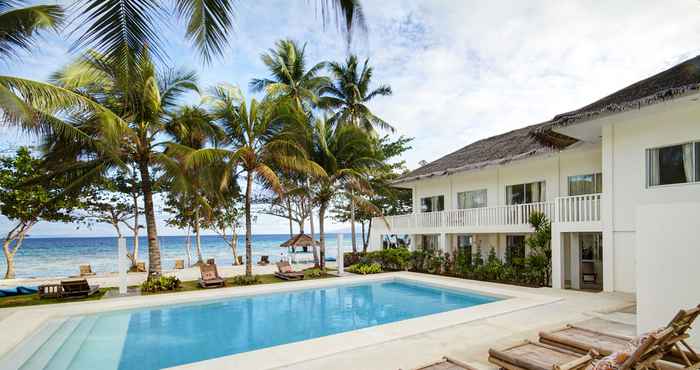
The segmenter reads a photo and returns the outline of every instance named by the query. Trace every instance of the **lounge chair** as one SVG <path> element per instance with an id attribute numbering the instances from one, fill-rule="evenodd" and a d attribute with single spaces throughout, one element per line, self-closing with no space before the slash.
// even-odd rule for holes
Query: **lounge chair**
<path id="1" fill-rule="evenodd" d="M 97 275 L 92 271 L 91 266 L 90 264 L 79 265 L 80 277 L 91 276 Z"/>
<path id="2" fill-rule="evenodd" d="M 55 298 L 59 299 L 66 298 L 81 298 L 90 296 L 97 293 L 100 290 L 98 285 L 90 286 L 86 279 L 69 279 L 60 281 L 60 283 L 45 284 L 38 286 L 38 295 L 40 299 L 47 298 Z"/>
<path id="3" fill-rule="evenodd" d="M 199 285 L 203 288 L 210 288 L 221 287 L 225 286 L 225 280 L 218 275 L 218 270 L 215 264 L 200 264 L 200 271 L 201 277 L 199 280 Z"/>
<path id="4" fill-rule="evenodd" d="M 137 262 L 136 265 L 136 272 L 146 272 L 145 262 Z"/>
<path id="5" fill-rule="evenodd" d="M 174 268 L 177 269 L 184 269 L 184 260 L 180 259 L 176 259 L 175 262 Z"/>
<path id="6" fill-rule="evenodd" d="M 592 349 L 603 355 L 607 355 L 627 349 L 634 338 L 604 333 L 575 326 L 569 325 L 561 329 L 549 332 L 540 332 L 540 342 L 562 348 L 579 353 L 586 353 Z M 687 369 L 700 369 L 700 357 L 685 341 L 688 337 L 687 332 L 700 314 L 700 305 L 688 310 L 680 310 L 673 318 L 666 327 L 673 330 L 673 334 L 664 345 L 664 360 L 680 365 Z"/>
<path id="7" fill-rule="evenodd" d="M 545 344 L 526 341 L 525 342 L 502 350 L 489 349 L 489 362 L 507 370 L 574 370 L 583 369 L 597 361 L 611 361 L 607 358 L 599 359 L 600 355 L 594 350 L 585 355 Z M 643 370 L 653 366 L 663 355 L 661 345 L 666 342 L 673 333 L 672 329 L 667 328 L 658 333 L 648 334 L 632 352 L 624 356 L 616 356 L 619 352 L 611 355 L 622 362 L 616 365 L 619 370 L 625 370 L 632 369 Z"/>
<path id="8" fill-rule="evenodd" d="M 288 280 L 300 280 L 304 279 L 304 273 L 302 272 L 294 271 L 292 267 L 288 261 L 281 261 L 276 264 L 278 268 L 278 272 L 275 272 L 275 276 L 281 279 Z"/>
<path id="9" fill-rule="evenodd" d="M 269 260 L 269 256 L 265 255 L 262 255 L 260 261 L 256 264 L 263 266 L 267 265 L 271 262 Z"/>
<path id="10" fill-rule="evenodd" d="M 414 369 L 415 370 L 476 370 L 476 368 L 470 366 L 462 362 L 446 356 L 444 356 L 440 361 L 428 364 Z"/>

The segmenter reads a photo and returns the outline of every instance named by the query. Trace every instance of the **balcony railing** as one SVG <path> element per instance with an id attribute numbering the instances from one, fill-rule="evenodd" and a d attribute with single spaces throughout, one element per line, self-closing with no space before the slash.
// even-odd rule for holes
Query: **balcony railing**
<path id="1" fill-rule="evenodd" d="M 565 223 L 600 222 L 600 214 L 601 194 L 591 194 L 578 196 L 556 198 L 555 201 L 514 205 L 452 210 L 436 212 L 418 213 L 386 217 L 384 218 L 392 230 L 401 229 L 436 229 L 440 228 L 455 229 L 464 227 L 489 226 L 528 225 L 530 215 L 535 212 L 544 213 L 552 222 Z M 385 224 L 382 220 L 377 219 L 375 225 Z"/>
<path id="2" fill-rule="evenodd" d="M 601 220 L 601 194 L 589 194 L 587 195 L 561 197 L 556 199 L 556 218 L 553 222 L 566 223 L 597 222 Z"/>

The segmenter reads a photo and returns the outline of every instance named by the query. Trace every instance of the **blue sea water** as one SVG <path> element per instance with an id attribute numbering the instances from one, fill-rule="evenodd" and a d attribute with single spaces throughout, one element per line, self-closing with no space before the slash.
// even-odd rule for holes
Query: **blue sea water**
<path id="1" fill-rule="evenodd" d="M 94 272 L 100 273 L 117 271 L 117 239 L 113 237 L 104 237 L 40 238 L 26 238 L 15 258 L 16 277 L 20 278 L 37 277 L 60 277 L 76 275 L 80 264 L 90 264 Z M 159 236 L 161 251 L 162 265 L 164 269 L 172 269 L 176 259 L 186 259 L 186 237 L 182 236 Z M 269 255 L 272 261 L 277 260 L 284 249 L 278 246 L 288 239 L 290 235 L 274 234 L 253 235 L 252 240 L 254 260 L 261 255 Z M 204 259 L 215 258 L 218 264 L 229 265 L 234 261 L 231 249 L 218 235 L 202 236 L 202 251 Z M 333 258 L 336 254 L 336 234 L 327 234 L 326 239 L 327 255 Z M 139 260 L 148 262 L 147 240 L 144 236 L 139 241 Z M 239 235 L 238 254 L 244 256 L 244 236 Z M 348 233 L 344 238 L 344 250 L 351 251 L 351 238 Z M 5 258 L 0 258 L 0 274 L 4 275 L 6 264 Z M 191 251 L 193 262 L 196 261 L 193 239 Z M 133 238 L 126 238 L 129 251 L 133 243 Z M 362 245 L 358 235 L 358 249 Z"/>
<path id="2" fill-rule="evenodd" d="M 99 363 L 102 369 L 141 370 L 159 369 L 339 333 L 492 302 L 500 298 L 442 289 L 395 280 L 359 285 L 342 285 L 325 288 L 276 293 L 201 303 L 76 317 L 64 328 L 59 328 L 54 336 L 62 337 L 61 330 L 71 330 L 70 334 L 55 355 L 47 368 L 92 369 Z M 48 354 L 38 353 L 33 358 L 41 358 Z"/>

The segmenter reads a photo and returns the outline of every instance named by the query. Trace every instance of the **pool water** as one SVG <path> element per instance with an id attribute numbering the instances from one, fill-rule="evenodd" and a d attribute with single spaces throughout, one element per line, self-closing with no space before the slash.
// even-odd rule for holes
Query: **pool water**
<path id="1" fill-rule="evenodd" d="M 400 280 L 389 280 L 361 285 L 348 285 L 233 298 L 225 300 L 131 311 L 122 311 L 69 318 L 63 323 L 23 368 L 66 369 L 95 369 L 98 363 L 100 369 L 159 369 L 344 332 L 492 302 L 498 298 L 420 285 Z"/>

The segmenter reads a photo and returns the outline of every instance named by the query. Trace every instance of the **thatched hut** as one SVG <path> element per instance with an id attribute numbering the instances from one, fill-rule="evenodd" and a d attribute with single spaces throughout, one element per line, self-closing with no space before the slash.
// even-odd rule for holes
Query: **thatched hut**
<path id="1" fill-rule="evenodd" d="M 312 242 L 311 236 L 301 233 L 294 236 L 280 245 L 281 248 L 286 248 L 291 259 L 294 263 L 297 255 L 307 255 L 310 253 L 309 248 L 314 246 L 314 244 L 319 247 L 320 243 L 317 239 Z"/>

